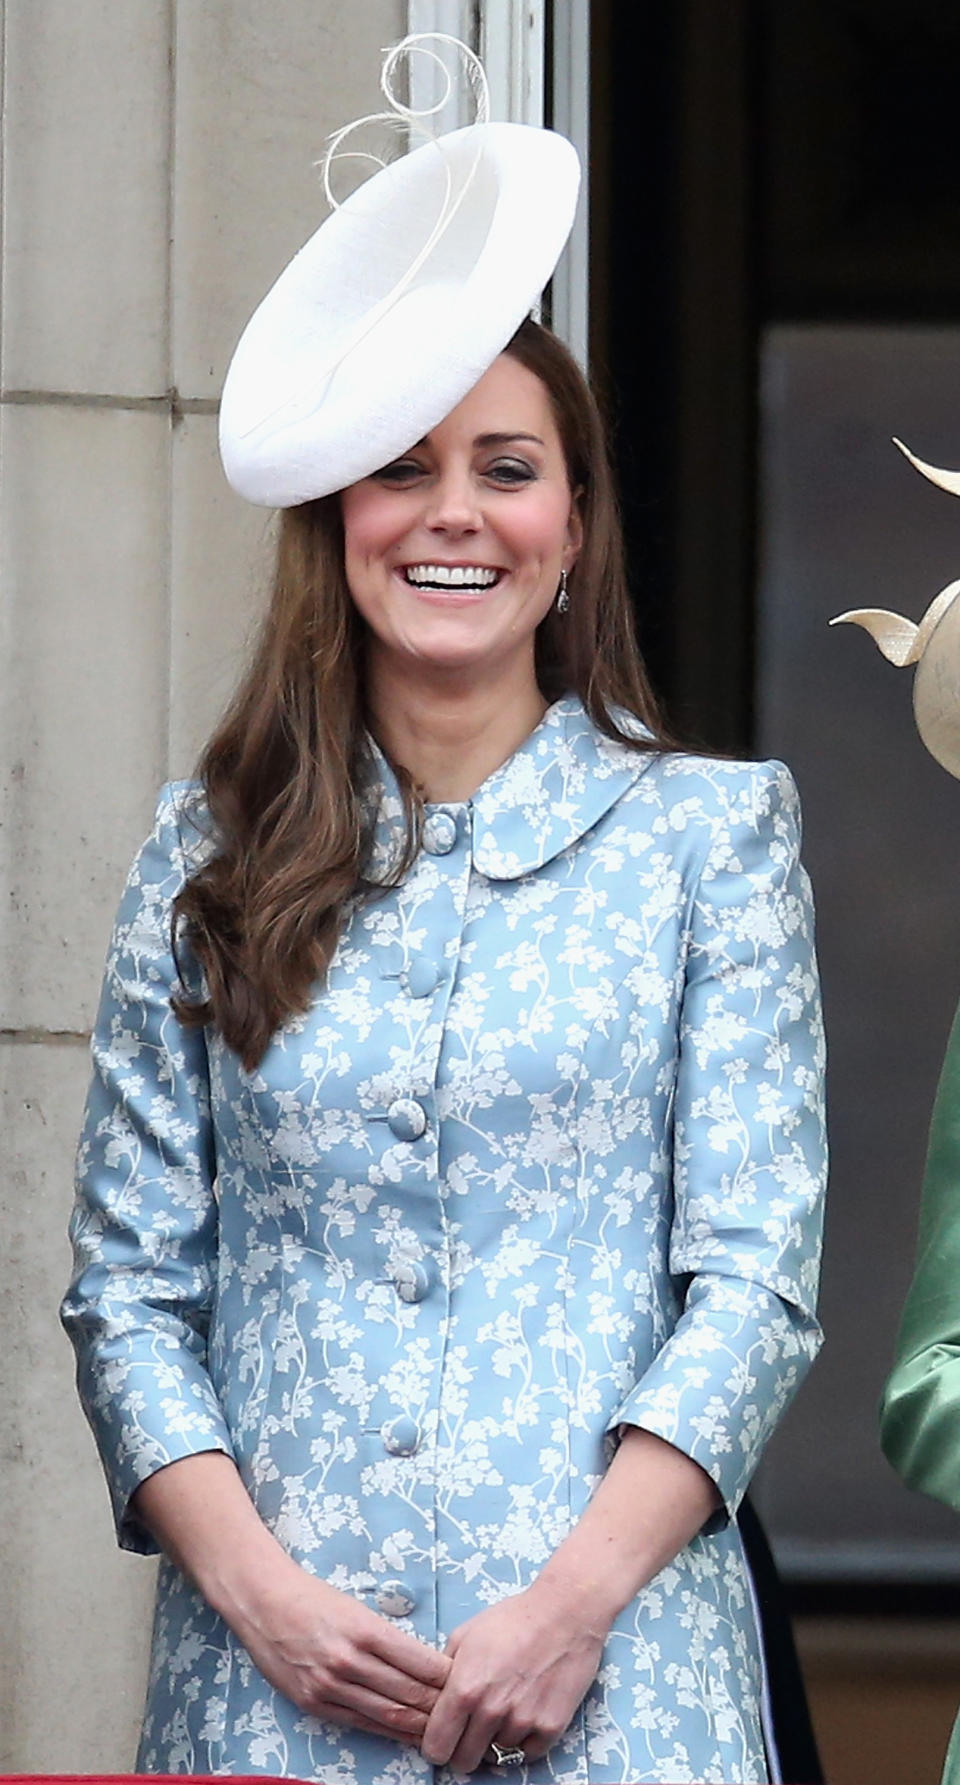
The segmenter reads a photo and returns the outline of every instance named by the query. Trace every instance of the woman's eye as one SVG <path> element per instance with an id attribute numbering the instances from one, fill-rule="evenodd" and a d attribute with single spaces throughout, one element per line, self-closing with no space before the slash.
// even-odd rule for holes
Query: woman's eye
<path id="1" fill-rule="evenodd" d="M 412 481 L 421 474 L 423 469 L 415 460 L 398 460 L 381 469 L 373 475 L 377 481 L 393 483 L 406 483 Z"/>
<path id="2" fill-rule="evenodd" d="M 496 482 L 507 485 L 516 485 L 528 483 L 535 478 L 536 472 L 532 466 L 522 460 L 505 459 L 497 461 L 487 468 L 486 475 Z"/>

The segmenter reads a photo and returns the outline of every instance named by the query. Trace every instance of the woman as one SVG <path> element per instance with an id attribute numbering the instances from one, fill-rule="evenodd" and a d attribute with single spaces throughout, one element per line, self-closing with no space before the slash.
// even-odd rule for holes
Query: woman
<path id="1" fill-rule="evenodd" d="M 817 1348 L 814 1296 L 822 1161 L 821 1050 L 807 885 L 797 864 L 796 796 L 782 767 L 694 759 L 673 751 L 659 729 L 634 645 L 603 434 L 577 365 L 545 330 L 526 322 L 450 412 L 379 469 L 283 515 L 274 597 L 251 670 L 203 760 L 200 784 L 167 790 L 122 904 L 99 1020 L 74 1227 L 77 1269 L 65 1310 L 126 1545 L 163 1550 L 142 1769 L 281 1773 L 356 1785 L 503 1775 L 539 1781 L 766 1780 L 759 1643 L 733 1511 L 765 1439 Z"/>
<path id="2" fill-rule="evenodd" d="M 960 1403 L 960 1330 L 958 1185 L 960 1181 L 960 1012 L 950 1032 L 931 1118 L 922 1193 L 915 1267 L 901 1319 L 893 1368 L 884 1388 L 880 1410 L 880 1437 L 885 1456 L 906 1484 L 960 1511 L 960 1460 L 957 1438 Z M 919 623 L 882 609 L 850 610 L 831 623 L 852 621 L 867 629 L 887 659 L 900 667 L 917 664 L 912 701 L 919 735 L 931 755 L 951 774 L 960 778 L 960 583 L 952 581 L 933 600 Z M 930 483 L 960 497 L 960 473 L 928 464 L 896 440 L 905 457 Z M 945 1760 L 942 1785 L 960 1785 L 960 1721 L 957 1717 Z"/>

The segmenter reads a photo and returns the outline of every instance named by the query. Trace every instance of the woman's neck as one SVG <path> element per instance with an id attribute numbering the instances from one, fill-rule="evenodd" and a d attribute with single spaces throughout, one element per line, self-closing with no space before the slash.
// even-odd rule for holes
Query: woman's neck
<path id="1" fill-rule="evenodd" d="M 368 701 L 372 731 L 393 762 L 407 769 L 428 802 L 458 802 L 468 799 L 490 774 L 508 760 L 540 722 L 548 704 L 538 688 L 531 668 L 523 678 L 502 678 L 469 686 L 440 678 L 414 678 L 371 664 L 368 680 Z"/>

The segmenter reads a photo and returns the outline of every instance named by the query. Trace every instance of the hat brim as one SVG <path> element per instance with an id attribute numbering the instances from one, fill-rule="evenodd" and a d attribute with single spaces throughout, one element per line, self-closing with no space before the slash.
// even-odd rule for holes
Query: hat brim
<path id="1" fill-rule="evenodd" d="M 556 133 L 523 125 L 486 123 L 450 133 L 390 164 L 354 192 L 321 226 L 286 268 L 244 329 L 226 376 L 220 412 L 220 449 L 226 475 L 236 492 L 256 504 L 284 508 L 330 493 L 371 474 L 427 434 L 460 402 L 502 351 L 549 281 L 572 225 L 579 186 L 579 161 L 571 143 Z"/>

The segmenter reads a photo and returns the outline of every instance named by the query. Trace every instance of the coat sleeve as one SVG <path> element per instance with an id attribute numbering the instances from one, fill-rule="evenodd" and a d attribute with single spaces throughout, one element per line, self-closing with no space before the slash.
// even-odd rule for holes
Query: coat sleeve
<path id="1" fill-rule="evenodd" d="M 826 1159 L 823 1098 L 824 1053 L 809 884 L 799 861 L 799 812 L 795 784 L 781 763 L 722 766 L 714 779 L 721 803 L 692 899 L 680 1026 L 674 1117 L 674 1201 L 668 1263 L 682 1309 L 676 1325 L 649 1367 L 618 1409 L 609 1427 L 633 1424 L 657 1434 L 697 1460 L 718 1486 L 723 1507 L 717 1522 L 736 1509 L 768 1436 L 816 1354 L 822 1336 L 815 1317 Z"/>
<path id="2" fill-rule="evenodd" d="M 932 1117 L 922 1195 L 916 1264 L 900 1325 L 895 1362 L 881 1401 L 881 1442 L 886 1457 L 907 1485 L 960 1510 L 960 1010 L 951 1030 Z"/>
<path id="3" fill-rule="evenodd" d="M 75 1271 L 60 1313 L 76 1351 L 79 1394 L 94 1432 L 109 1485 L 120 1544 L 145 1554 L 157 1548 L 128 1506 L 140 1482 L 173 1460 L 209 1449 L 232 1453 L 225 1420 L 206 1368 L 207 1337 L 216 1269 L 218 1226 L 206 1048 L 203 1030 L 181 1028 L 169 1006 L 176 977 L 170 943 L 171 904 L 189 872 L 180 830 L 177 789 L 162 793 L 154 829 L 132 867 L 114 929 L 92 1045 L 93 1073 L 78 1153 L 76 1199 L 71 1225 Z"/>

